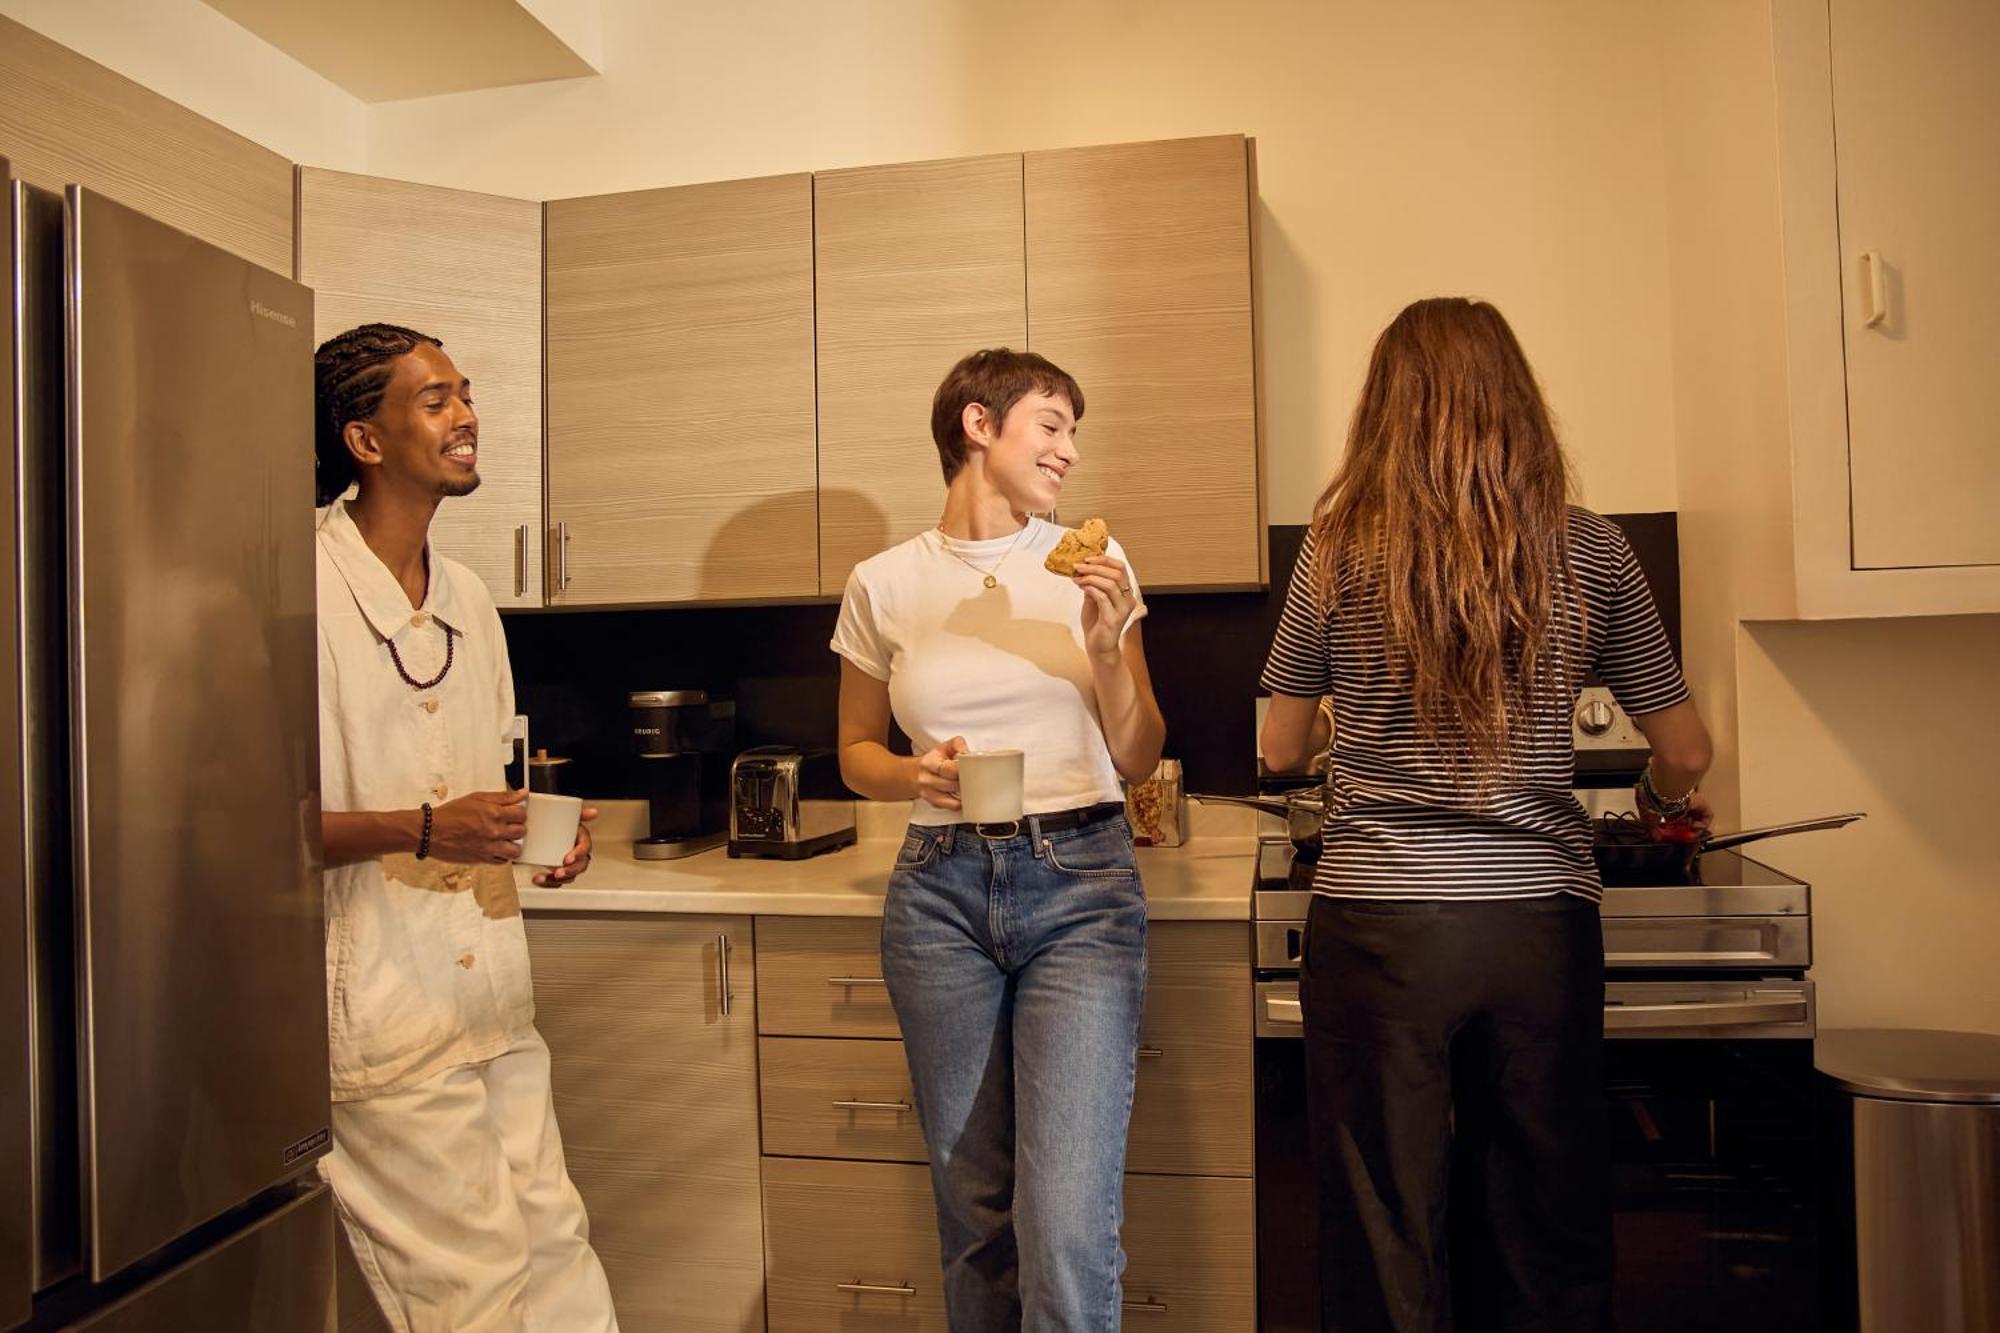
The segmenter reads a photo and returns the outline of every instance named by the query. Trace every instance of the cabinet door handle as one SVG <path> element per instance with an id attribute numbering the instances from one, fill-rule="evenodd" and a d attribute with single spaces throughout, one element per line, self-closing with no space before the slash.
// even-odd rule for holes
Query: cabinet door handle
<path id="1" fill-rule="evenodd" d="M 1887 310 L 1885 269 L 1880 252 L 1864 251 L 1859 258 L 1860 279 L 1864 304 L 1864 326 L 1870 328 L 1878 327 L 1886 320 Z"/>
<path id="2" fill-rule="evenodd" d="M 730 947 L 727 933 L 717 935 L 719 1014 L 724 1017 L 730 1016 L 731 1011 L 729 956 Z"/>
<path id="3" fill-rule="evenodd" d="M 517 527 L 515 534 L 515 566 L 514 591 L 516 596 L 524 596 L 527 591 L 529 572 L 530 527 L 526 523 Z"/>
<path id="4" fill-rule="evenodd" d="M 1142 1059 L 1160 1059 L 1164 1057 L 1165 1053 L 1163 1049 L 1150 1046 L 1142 1046 L 1137 1049 L 1137 1058 Z"/>
<path id="5" fill-rule="evenodd" d="M 560 593 L 566 590 L 570 580 L 567 567 L 567 547 L 569 539 L 566 521 L 559 521 L 557 525 L 557 589 Z"/>
<path id="6" fill-rule="evenodd" d="M 886 1102 L 881 1101 L 837 1100 L 830 1103 L 835 1109 L 850 1110 L 871 1110 L 892 1111 L 898 1113 L 907 1113 L 913 1110 L 911 1104 L 902 1101 Z"/>
<path id="7" fill-rule="evenodd" d="M 849 987 L 863 985 L 886 986 L 886 980 L 881 977 L 849 976 L 837 976 L 827 978 L 827 982 L 830 986 L 841 987 Z"/>
<path id="8" fill-rule="evenodd" d="M 856 1281 L 835 1284 L 837 1291 L 865 1294 L 880 1294 L 904 1296 L 913 1296 L 917 1294 L 916 1288 L 904 1285 L 874 1284 Z"/>
<path id="9" fill-rule="evenodd" d="M 1151 1301 L 1136 1301 L 1126 1300 L 1121 1302 L 1122 1309 L 1135 1312 L 1164 1314 L 1169 1312 L 1169 1306 L 1163 1302 Z"/>

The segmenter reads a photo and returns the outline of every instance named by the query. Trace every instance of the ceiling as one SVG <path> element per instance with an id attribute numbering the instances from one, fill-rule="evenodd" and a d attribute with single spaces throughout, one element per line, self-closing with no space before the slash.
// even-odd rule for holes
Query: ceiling
<path id="1" fill-rule="evenodd" d="M 592 75 L 601 67 L 596 0 L 343 0 L 204 0 L 210 6 L 367 103 L 382 102 Z"/>

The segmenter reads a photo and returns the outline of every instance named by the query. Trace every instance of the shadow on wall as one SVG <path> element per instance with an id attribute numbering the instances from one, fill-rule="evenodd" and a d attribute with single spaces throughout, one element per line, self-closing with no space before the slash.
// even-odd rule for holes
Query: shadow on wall
<path id="1" fill-rule="evenodd" d="M 1313 503 L 1330 479 L 1345 449 L 1342 439 L 1314 439 L 1325 388 L 1316 318 L 1315 283 L 1298 247 L 1261 198 L 1258 203 L 1256 272 L 1258 384 L 1257 397 L 1268 522 L 1275 525 L 1308 523 Z"/>

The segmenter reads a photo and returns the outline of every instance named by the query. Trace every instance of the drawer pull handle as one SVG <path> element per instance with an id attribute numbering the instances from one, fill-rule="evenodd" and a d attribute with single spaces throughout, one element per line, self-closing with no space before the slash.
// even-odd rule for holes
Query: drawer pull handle
<path id="1" fill-rule="evenodd" d="M 827 982 L 830 986 L 841 987 L 848 987 L 864 985 L 881 986 L 886 986 L 886 980 L 881 977 L 848 976 L 827 977 Z"/>
<path id="2" fill-rule="evenodd" d="M 890 1111 L 898 1113 L 907 1113 L 913 1110 L 911 1104 L 902 1101 L 886 1102 L 882 1101 L 838 1100 L 830 1103 L 835 1109 L 859 1111 L 866 1110 Z"/>
<path id="3" fill-rule="evenodd" d="M 902 1285 L 871 1284 L 858 1282 L 836 1283 L 836 1290 L 849 1293 L 894 1295 L 907 1297 L 917 1295 L 916 1288 Z"/>
<path id="4" fill-rule="evenodd" d="M 1165 1053 L 1163 1049 L 1149 1046 L 1142 1046 L 1137 1049 L 1137 1055 L 1139 1059 L 1160 1059 L 1164 1057 Z"/>
<path id="5" fill-rule="evenodd" d="M 1138 1301 L 1126 1300 L 1121 1302 L 1122 1309 L 1129 1311 L 1164 1314 L 1168 1313 L 1169 1307 L 1164 1302 L 1150 1301 Z"/>

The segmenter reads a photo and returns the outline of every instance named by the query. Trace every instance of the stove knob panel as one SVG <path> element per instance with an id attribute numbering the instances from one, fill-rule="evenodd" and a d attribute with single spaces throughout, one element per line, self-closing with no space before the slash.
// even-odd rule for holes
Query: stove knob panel
<path id="1" fill-rule="evenodd" d="M 1581 704 L 1576 713 L 1576 725 L 1585 735 L 1593 737 L 1603 736 L 1610 731 L 1617 721 L 1617 710 L 1612 704 L 1600 699 L 1590 699 Z"/>

